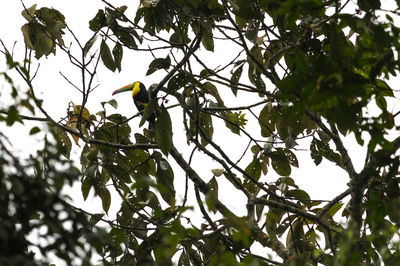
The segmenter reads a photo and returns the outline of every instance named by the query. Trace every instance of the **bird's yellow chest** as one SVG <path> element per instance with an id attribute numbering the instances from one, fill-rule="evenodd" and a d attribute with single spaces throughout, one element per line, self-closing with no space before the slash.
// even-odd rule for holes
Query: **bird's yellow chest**
<path id="1" fill-rule="evenodd" d="M 132 92 L 132 97 L 135 97 L 140 91 L 140 83 L 138 82 L 136 82 L 133 87 Z"/>

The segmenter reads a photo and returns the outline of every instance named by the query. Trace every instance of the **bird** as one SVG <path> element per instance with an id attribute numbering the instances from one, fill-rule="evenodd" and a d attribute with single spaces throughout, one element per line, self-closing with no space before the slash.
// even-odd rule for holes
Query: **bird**
<path id="1" fill-rule="evenodd" d="M 114 91 L 112 94 L 113 95 L 123 92 L 130 91 L 132 91 L 132 96 L 134 103 L 140 113 L 141 112 L 145 109 L 146 106 L 149 102 L 149 94 L 144 84 L 141 82 L 137 81 L 122 87 Z M 149 130 L 153 130 L 155 125 L 155 115 L 154 112 L 147 120 L 149 123 L 149 127 L 148 125 Z"/>

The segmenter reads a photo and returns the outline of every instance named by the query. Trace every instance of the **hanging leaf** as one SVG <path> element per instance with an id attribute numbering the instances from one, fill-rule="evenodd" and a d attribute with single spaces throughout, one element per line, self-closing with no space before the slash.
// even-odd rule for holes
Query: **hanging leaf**
<path id="1" fill-rule="evenodd" d="M 107 214 L 111 203 L 111 195 L 108 189 L 104 186 L 98 191 L 97 192 L 100 198 L 101 198 L 103 210 L 104 210 Z"/>
<path id="2" fill-rule="evenodd" d="M 168 162 L 164 159 L 159 159 L 157 162 L 157 170 L 156 175 L 157 183 L 157 187 L 163 199 L 171 206 L 175 206 L 175 191 L 173 181 L 174 183 L 174 175 L 173 171 Z"/>
<path id="3" fill-rule="evenodd" d="M 238 84 L 237 84 L 239 81 L 243 71 L 243 68 L 244 64 L 241 65 L 241 66 L 236 69 L 232 76 L 230 80 L 230 84 L 232 91 L 235 96 L 237 96 Z"/>
<path id="4" fill-rule="evenodd" d="M 112 55 L 110 50 L 108 46 L 104 40 L 103 40 L 100 47 L 101 53 L 101 58 L 104 64 L 109 70 L 114 71 L 116 70 L 115 62 Z"/>
<path id="5" fill-rule="evenodd" d="M 83 52 L 83 56 L 85 57 L 95 42 L 96 42 L 98 36 L 97 34 L 95 35 L 85 44 Z"/>
<path id="6" fill-rule="evenodd" d="M 68 159 L 70 158 L 70 154 L 72 146 L 72 143 L 66 132 L 60 128 L 57 128 L 57 131 L 58 135 L 57 135 L 61 145 L 61 149 L 60 149 L 63 155 Z"/>
<path id="7" fill-rule="evenodd" d="M 260 113 L 259 117 L 258 122 L 261 128 L 261 135 L 264 137 L 269 137 L 274 132 L 276 120 L 278 115 L 277 110 L 272 107 L 271 103 L 267 103 L 263 108 Z"/>
<path id="8" fill-rule="evenodd" d="M 166 108 L 165 107 L 161 107 L 161 111 L 156 120 L 155 125 L 155 133 L 156 141 L 162 152 L 167 156 L 169 152 L 172 147 L 173 144 L 172 139 L 172 125 L 170 117 L 168 112 Z"/>
<path id="9" fill-rule="evenodd" d="M 273 168 L 279 175 L 284 176 L 289 176 L 291 172 L 291 168 L 289 162 L 287 158 L 282 150 L 278 150 L 270 153 L 268 155 L 271 159 L 271 164 Z"/>
<path id="10" fill-rule="evenodd" d="M 121 71 L 121 63 L 123 55 L 123 51 L 122 46 L 120 43 L 117 43 L 113 49 L 112 53 L 114 57 L 115 61 L 115 65 L 119 72 Z"/>
<path id="11" fill-rule="evenodd" d="M 223 100 L 222 99 L 219 94 L 218 90 L 216 86 L 210 82 L 205 82 L 202 86 L 205 93 L 207 93 L 213 96 L 217 101 L 218 105 L 223 106 L 224 104 Z"/>
<path id="12" fill-rule="evenodd" d="M 313 139 L 310 145 L 310 153 L 311 157 L 314 161 L 315 165 L 317 165 L 317 166 L 321 163 L 322 159 L 322 156 L 317 149 L 317 147 L 315 139 Z"/>
<path id="13" fill-rule="evenodd" d="M 85 200 L 86 200 L 89 194 L 90 190 L 92 187 L 92 185 L 89 179 L 88 178 L 84 178 L 81 185 L 81 189 L 84 201 Z"/>
<path id="14" fill-rule="evenodd" d="M 156 109 L 157 103 L 157 99 L 153 98 L 146 106 L 143 112 L 143 114 L 141 120 L 139 124 L 139 127 L 143 126 L 144 124 L 148 119 L 151 115 L 153 115 Z"/>

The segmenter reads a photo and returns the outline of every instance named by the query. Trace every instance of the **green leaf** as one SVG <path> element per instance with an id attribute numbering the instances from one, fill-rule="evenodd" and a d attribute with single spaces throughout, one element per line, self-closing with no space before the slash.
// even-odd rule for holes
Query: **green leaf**
<path id="1" fill-rule="evenodd" d="M 211 169 L 211 171 L 213 174 L 214 175 L 217 177 L 221 176 L 224 172 L 224 169 Z"/>
<path id="2" fill-rule="evenodd" d="M 202 36 L 202 43 L 205 49 L 212 52 L 214 51 L 214 40 L 212 36 L 212 32 L 209 32 L 209 33 Z"/>
<path id="3" fill-rule="evenodd" d="M 298 161 L 296 156 L 291 150 L 287 149 L 278 148 L 277 151 L 282 152 L 285 156 L 291 166 L 298 167 Z"/>
<path id="4" fill-rule="evenodd" d="M 86 177 L 86 178 L 83 179 L 81 187 L 81 190 L 84 200 L 86 200 L 92 187 L 91 179 Z"/>
<path id="5" fill-rule="evenodd" d="M 379 95 L 378 94 L 375 98 L 375 101 L 377 105 L 382 111 L 386 111 L 387 109 L 387 104 L 386 100 L 383 96 Z"/>
<path id="6" fill-rule="evenodd" d="M 166 108 L 165 107 L 161 107 L 161 111 L 156 120 L 155 125 L 155 133 L 156 141 L 162 152 L 167 156 L 169 152 L 172 147 L 173 144 L 172 139 L 172 125 L 170 117 L 168 112 Z"/>
<path id="7" fill-rule="evenodd" d="M 121 70 L 121 63 L 123 55 L 123 51 L 122 46 L 120 43 L 117 43 L 113 49 L 113 51 L 112 51 L 115 61 L 116 68 L 117 68 L 120 73 Z"/>
<path id="8" fill-rule="evenodd" d="M 57 131 L 58 135 L 57 135 L 59 142 L 60 140 L 61 148 L 60 150 L 64 156 L 68 159 L 70 158 L 70 154 L 72 146 L 72 143 L 66 132 L 62 129 L 61 128 L 57 128 Z"/>
<path id="9" fill-rule="evenodd" d="M 59 45 L 63 46 L 64 45 L 62 37 L 63 33 L 64 35 L 63 29 L 66 28 L 65 18 L 62 13 L 57 10 L 53 8 L 48 8 L 44 7 L 37 11 L 37 16 L 44 26 L 45 25 L 44 31 L 45 31 L 47 36 L 51 38 L 53 40 L 57 40 Z M 55 45 L 54 48 L 55 50 Z"/>
<path id="10" fill-rule="evenodd" d="M 24 37 L 24 41 L 26 45 L 29 49 L 33 49 L 34 48 L 32 42 L 32 40 L 33 36 L 31 36 L 30 29 L 30 24 L 26 24 L 22 26 L 21 29 L 22 32 Z"/>
<path id="11" fill-rule="evenodd" d="M 258 181 L 261 176 L 261 164 L 259 160 L 255 157 L 254 157 L 252 162 L 246 167 L 245 172 Z"/>
<path id="12" fill-rule="evenodd" d="M 99 214 L 95 214 L 91 215 L 90 220 L 91 221 L 89 221 L 92 226 L 94 226 L 101 220 L 104 215 L 105 214 L 100 213 Z"/>
<path id="13" fill-rule="evenodd" d="M 29 133 L 29 135 L 33 135 L 39 133 L 40 132 L 40 128 L 36 126 L 32 128 L 31 129 Z"/>
<path id="14" fill-rule="evenodd" d="M 31 22 L 35 13 L 37 4 L 32 5 L 30 8 L 25 9 L 27 10 L 22 11 L 22 16 L 29 22 Z"/>
<path id="15" fill-rule="evenodd" d="M 234 14 L 245 20 L 252 19 L 257 16 L 256 10 L 254 9 L 255 5 L 251 4 L 250 4 L 248 0 L 235 0 L 233 1 L 229 1 L 232 5 L 233 10 L 232 10 Z"/>
<path id="16" fill-rule="evenodd" d="M 111 195 L 108 189 L 104 186 L 98 191 L 97 192 L 100 198 L 101 198 L 103 210 L 104 210 L 107 214 L 111 203 Z"/>
<path id="17" fill-rule="evenodd" d="M 85 57 L 95 42 L 96 42 L 98 36 L 97 34 L 95 35 L 90 39 L 87 42 L 84 47 L 83 54 L 84 58 Z"/>
<path id="18" fill-rule="evenodd" d="M 220 106 L 222 106 L 225 104 L 220 96 L 217 88 L 213 83 L 209 82 L 204 82 L 206 83 L 202 84 L 202 87 L 205 93 L 207 93 L 213 96 L 217 101 Z"/>
<path id="19" fill-rule="evenodd" d="M 305 191 L 298 189 L 293 189 L 295 190 L 290 190 L 285 193 L 285 196 L 290 197 L 292 197 L 301 201 L 304 200 L 307 205 L 310 201 L 310 196 Z"/>
<path id="20" fill-rule="evenodd" d="M 243 68 L 244 64 L 241 65 L 241 66 L 236 69 L 232 76 L 230 80 L 230 84 L 232 91 L 235 96 L 237 96 L 238 84 L 237 84 L 239 81 L 243 71 Z"/>
<path id="21" fill-rule="evenodd" d="M 20 117 L 19 118 L 19 113 L 15 105 L 12 105 L 7 112 L 6 123 L 9 126 L 13 125 L 15 122 L 19 121 Z"/>
<path id="22" fill-rule="evenodd" d="M 289 176 L 291 172 L 291 168 L 288 160 L 285 155 L 283 151 L 275 151 L 268 154 L 268 155 L 271 159 L 271 164 L 273 168 L 279 175 L 284 176 Z"/>
<path id="23" fill-rule="evenodd" d="M 160 69 L 167 69 L 170 67 L 171 61 L 169 56 L 165 57 L 167 58 L 157 58 L 153 60 L 150 64 L 147 73 L 146 71 L 146 75 L 149 75 Z"/>
<path id="24" fill-rule="evenodd" d="M 317 166 L 321 163 L 322 159 L 322 156 L 317 149 L 316 141 L 317 140 L 313 139 L 310 145 L 310 153 L 311 157 L 314 161 L 315 165 Z"/>
<path id="25" fill-rule="evenodd" d="M 164 159 L 161 159 L 157 161 L 157 170 L 156 175 L 157 183 L 157 187 L 163 199 L 171 206 L 175 206 L 175 191 L 173 181 L 174 183 L 174 174 L 172 169 L 168 162 Z"/>
<path id="26" fill-rule="evenodd" d="M 53 40 L 49 37 L 50 33 L 41 25 L 33 21 L 29 23 L 22 26 L 21 30 L 23 34 L 25 43 L 27 47 L 35 51 L 35 56 L 38 60 L 44 55 L 49 55 L 55 49 Z"/>
<path id="27" fill-rule="evenodd" d="M 105 15 L 103 10 L 98 10 L 97 14 L 95 16 L 92 20 L 89 21 L 89 28 L 93 31 L 97 31 L 101 29 L 101 28 L 105 26 L 105 24 L 106 20 Z"/>
<path id="28" fill-rule="evenodd" d="M 298 51 L 295 56 L 295 62 L 296 62 L 295 66 L 297 71 L 299 71 L 302 75 L 308 74 L 308 65 L 306 57 L 304 53 L 299 51 Z"/>
<path id="29" fill-rule="evenodd" d="M 35 46 L 35 53 L 36 51 L 35 57 L 38 59 L 44 55 L 46 56 L 50 54 L 53 50 L 53 48 L 54 44 L 52 39 L 48 37 L 48 33 L 47 35 L 44 31 L 39 31 L 37 34 L 37 36 Z"/>
<path id="30" fill-rule="evenodd" d="M 115 108 L 116 109 L 118 108 L 118 104 L 116 100 L 114 99 L 112 99 L 106 102 L 101 102 L 101 103 L 103 107 L 107 104 L 108 104 Z"/>
<path id="31" fill-rule="evenodd" d="M 213 25 L 213 20 L 205 20 L 208 22 L 201 22 L 202 34 L 202 43 L 205 49 L 212 52 L 214 51 L 214 41 L 212 29 Z"/>
<path id="32" fill-rule="evenodd" d="M 157 99 L 155 98 L 153 98 L 146 106 L 143 112 L 143 114 L 140 123 L 139 122 L 139 127 L 143 126 L 144 124 L 148 119 L 151 115 L 153 115 L 156 109 L 157 105 Z"/>
<path id="33" fill-rule="evenodd" d="M 100 47 L 101 53 L 101 58 L 104 64 L 109 70 L 114 71 L 116 70 L 115 62 L 112 55 L 110 50 L 108 46 L 104 40 L 103 39 Z"/>
<path id="34" fill-rule="evenodd" d="M 257 39 L 257 35 L 260 22 L 259 21 L 259 20 L 254 19 L 249 22 L 249 25 L 245 33 L 245 37 L 251 42 L 253 42 Z"/>
<path id="35" fill-rule="evenodd" d="M 337 203 L 335 204 L 331 207 L 327 213 L 330 217 L 332 217 L 341 209 L 344 204 L 345 203 Z"/>
<path id="36" fill-rule="evenodd" d="M 273 108 L 271 103 L 267 103 L 263 108 L 260 113 L 259 117 L 258 122 L 261 128 L 261 135 L 264 137 L 269 137 L 273 133 L 275 129 L 275 125 L 277 117 L 277 109 Z"/>
<path id="37" fill-rule="evenodd" d="M 215 178 L 214 176 L 208 183 L 209 187 L 217 194 L 218 194 L 218 183 Z"/>
<path id="38" fill-rule="evenodd" d="M 380 5 L 380 0 L 358 0 L 357 3 L 361 10 L 368 11 L 371 9 L 379 9 L 381 4 Z"/>
<path id="39" fill-rule="evenodd" d="M 285 139 L 285 147 L 289 149 L 290 149 L 296 146 L 296 143 L 295 138 L 290 135 Z"/>
<path id="40" fill-rule="evenodd" d="M 112 29 L 114 33 L 118 38 L 119 41 L 123 43 L 126 47 L 134 49 L 138 48 L 137 47 L 137 45 L 133 36 L 135 36 L 136 32 L 132 29 L 128 27 L 123 27 L 118 25 L 118 26 L 112 28 Z"/>
<path id="41" fill-rule="evenodd" d="M 188 84 L 191 79 L 187 72 L 181 72 L 171 78 L 168 83 L 168 87 L 167 85 L 168 90 L 174 92 L 185 86 L 187 84 Z"/>

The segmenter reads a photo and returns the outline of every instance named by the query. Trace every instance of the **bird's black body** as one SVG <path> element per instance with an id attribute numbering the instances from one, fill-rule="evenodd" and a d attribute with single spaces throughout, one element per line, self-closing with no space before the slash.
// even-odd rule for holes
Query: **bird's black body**
<path id="1" fill-rule="evenodd" d="M 140 82 L 139 87 L 140 89 L 138 93 L 135 95 L 133 97 L 134 104 L 135 104 L 139 112 L 143 111 L 149 101 L 149 97 L 148 92 L 144 84 Z"/>
<path id="2" fill-rule="evenodd" d="M 113 92 L 113 95 L 121 92 L 128 91 L 132 91 L 132 96 L 134 103 L 140 113 L 141 112 L 145 109 L 146 106 L 149 102 L 149 94 L 144 84 L 140 82 L 135 82 L 131 84 L 130 84 L 119 89 Z M 155 119 L 155 114 L 152 114 L 147 120 L 149 123 L 149 129 L 154 129 Z"/>

